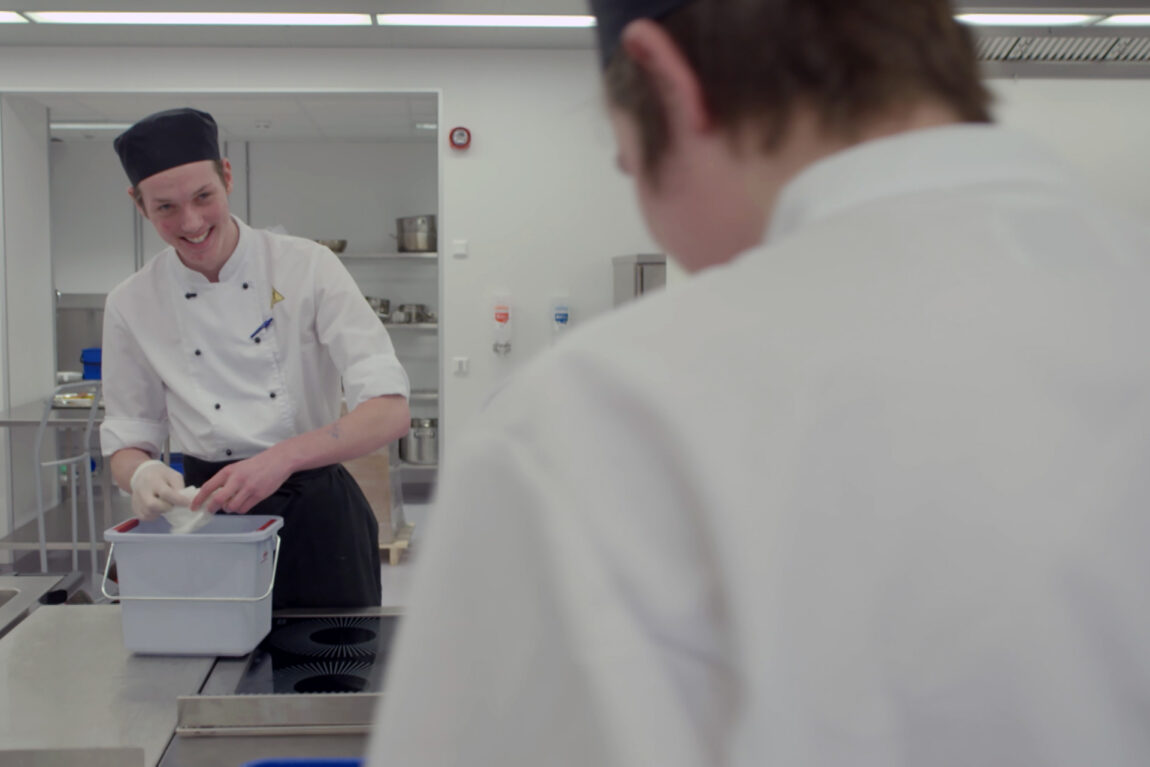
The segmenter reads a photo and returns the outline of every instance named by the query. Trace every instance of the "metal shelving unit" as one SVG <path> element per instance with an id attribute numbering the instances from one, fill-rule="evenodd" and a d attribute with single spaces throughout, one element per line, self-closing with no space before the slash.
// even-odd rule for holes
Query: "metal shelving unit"
<path id="1" fill-rule="evenodd" d="M 438 323 L 392 323 L 384 322 L 383 324 L 388 330 L 397 329 L 426 330 L 434 330 L 438 329 Z"/>
<path id="2" fill-rule="evenodd" d="M 417 253 L 408 252 L 406 253 L 347 253 L 339 254 L 340 259 L 367 260 L 399 260 L 432 261 L 438 260 L 439 253 L 425 253 L 421 252 Z"/>
<path id="3" fill-rule="evenodd" d="M 399 460 L 397 464 L 397 468 L 401 468 L 404 472 L 410 472 L 414 474 L 423 472 L 430 473 L 435 473 L 438 469 L 438 464 L 417 464 Z"/>
<path id="4" fill-rule="evenodd" d="M 408 262 L 422 274 L 425 267 L 438 266 L 439 252 L 346 252 L 337 254 L 340 259 L 352 262 L 361 267 L 368 262 Z M 400 459 L 394 445 L 389 461 L 392 471 L 400 476 L 403 484 L 417 489 L 434 483 L 438 469 L 438 465 L 409 463 Z M 389 333 L 395 332 L 414 343 L 422 344 L 424 335 L 439 332 L 439 322 L 391 323 L 381 318 L 381 322 Z M 435 390 L 419 389 L 411 391 L 409 401 L 413 407 L 422 406 L 420 410 L 438 410 L 439 392 Z"/>

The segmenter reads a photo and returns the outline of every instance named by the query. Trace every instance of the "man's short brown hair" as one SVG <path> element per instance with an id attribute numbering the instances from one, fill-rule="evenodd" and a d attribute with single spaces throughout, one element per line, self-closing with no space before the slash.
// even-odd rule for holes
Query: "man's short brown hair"
<path id="1" fill-rule="evenodd" d="M 213 166 L 222 183 L 226 186 L 227 183 L 222 159 L 213 159 Z M 132 196 L 136 203 L 142 208 L 143 204 L 142 194 L 139 189 L 138 185 L 131 187 Z"/>
<path id="2" fill-rule="evenodd" d="M 862 122 L 890 110 L 929 99 L 950 107 L 965 122 L 989 122 L 990 95 L 980 81 L 974 48 L 968 30 L 954 19 L 950 0 L 695 0 L 659 20 L 699 77 L 710 114 L 729 133 L 748 127 L 757 132 L 766 151 L 778 146 L 798 105 L 813 107 L 828 132 L 850 140 Z M 639 125 L 645 171 L 655 172 L 666 150 L 669 138 L 661 103 L 646 71 L 629 59 L 620 45 L 606 69 L 607 96 L 612 104 L 635 116 Z"/>

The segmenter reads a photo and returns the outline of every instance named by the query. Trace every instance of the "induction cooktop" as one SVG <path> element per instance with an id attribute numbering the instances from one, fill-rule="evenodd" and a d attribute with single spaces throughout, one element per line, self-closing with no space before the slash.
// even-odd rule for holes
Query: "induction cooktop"
<path id="1" fill-rule="evenodd" d="M 269 633 L 253 652 L 235 690 L 236 694 L 276 694 L 378 692 L 382 690 L 383 671 L 400 616 L 275 617 Z"/>

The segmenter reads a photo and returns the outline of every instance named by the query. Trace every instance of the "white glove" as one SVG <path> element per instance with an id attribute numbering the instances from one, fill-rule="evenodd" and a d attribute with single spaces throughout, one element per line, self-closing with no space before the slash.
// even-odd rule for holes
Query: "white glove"
<path id="1" fill-rule="evenodd" d="M 130 487 L 132 491 L 131 502 L 133 513 L 138 517 L 145 520 L 153 520 L 176 505 L 186 503 L 180 492 L 184 487 L 184 480 L 181 474 L 159 460 L 151 459 L 140 464 L 134 472 L 130 482 Z"/>
<path id="2" fill-rule="evenodd" d="M 170 510 L 161 515 L 171 524 L 171 533 L 177 535 L 191 533 L 207 524 L 215 515 L 206 511 L 192 511 L 189 507 L 198 492 L 198 488 L 194 486 L 188 486 L 179 491 L 181 502 L 172 506 Z"/>

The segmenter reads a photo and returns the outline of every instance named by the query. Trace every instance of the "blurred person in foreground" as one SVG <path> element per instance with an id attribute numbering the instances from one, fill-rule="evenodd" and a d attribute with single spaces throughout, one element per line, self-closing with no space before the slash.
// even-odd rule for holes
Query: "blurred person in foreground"
<path id="1" fill-rule="evenodd" d="M 592 324 L 537 360 L 496 396 L 449 457 L 408 615 L 390 666 L 372 765 L 911 765 L 1150 765 L 1150 403 L 1148 238 L 1141 226 L 1101 205 L 1074 177 L 1023 139 L 991 124 L 970 41 L 944 0 L 601 0 L 595 2 L 607 93 L 622 169 L 632 177 L 647 224 L 657 241 L 695 277 Z"/>

